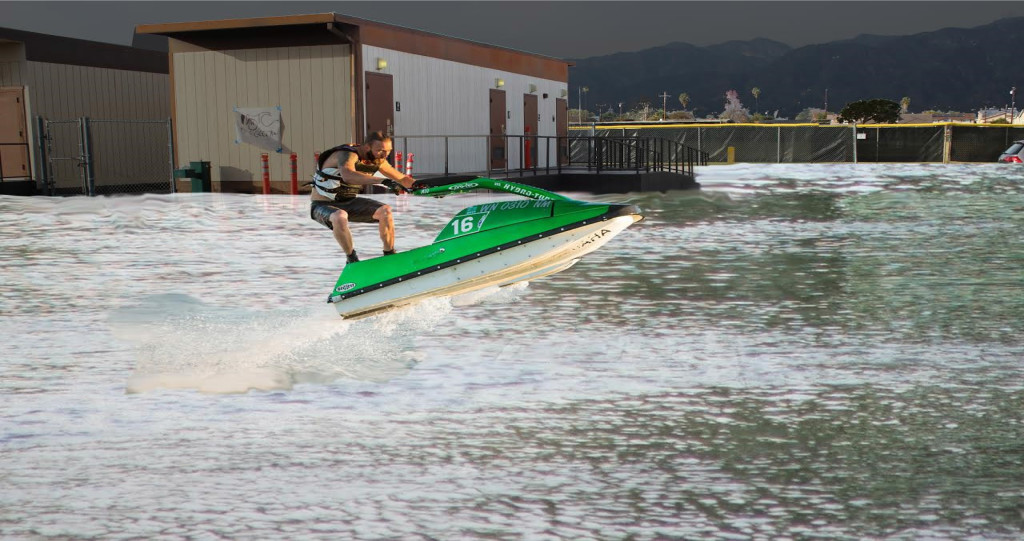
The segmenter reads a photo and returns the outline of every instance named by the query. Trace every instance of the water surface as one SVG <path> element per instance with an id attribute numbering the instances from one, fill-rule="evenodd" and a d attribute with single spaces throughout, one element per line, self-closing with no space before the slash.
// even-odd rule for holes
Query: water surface
<path id="1" fill-rule="evenodd" d="M 305 198 L 219 194 L 58 199 L 0 197 L 0 538 L 301 538 L 676 539 L 887 538 L 1017 539 L 1024 528 L 1024 169 L 995 165 L 833 165 L 742 165 L 699 168 L 702 191 L 577 197 L 630 201 L 644 208 L 648 217 L 568 271 L 530 284 L 454 300 L 442 299 L 357 322 L 340 321 L 326 300 L 344 259 L 327 231 L 310 220 Z M 395 207 L 400 249 L 428 242 L 459 208 L 485 200 L 480 194 L 424 200 L 381 195 Z M 361 255 L 380 251 L 374 227 L 355 226 Z"/>

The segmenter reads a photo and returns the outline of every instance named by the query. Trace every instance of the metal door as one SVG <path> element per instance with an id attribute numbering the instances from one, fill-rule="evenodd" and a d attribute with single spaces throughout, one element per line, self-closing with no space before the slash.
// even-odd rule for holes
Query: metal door
<path id="1" fill-rule="evenodd" d="M 556 110 L 555 115 L 555 121 L 559 163 L 566 166 L 569 162 L 569 152 L 567 106 L 567 99 L 555 99 Z"/>
<path id="2" fill-rule="evenodd" d="M 364 98 L 366 105 L 366 127 L 365 134 L 376 131 L 381 131 L 386 135 L 393 136 L 395 132 L 394 123 L 394 100 L 393 75 L 373 72 L 365 72 L 366 90 L 364 94 Z"/>
<path id="3" fill-rule="evenodd" d="M 490 89 L 490 140 L 489 144 L 490 164 L 490 169 L 506 169 L 506 145 L 505 137 L 507 116 L 505 91 L 496 89 Z"/>
<path id="4" fill-rule="evenodd" d="M 0 180 L 23 179 L 30 179 L 28 144 L 28 135 L 24 102 L 24 92 L 22 87 L 0 88 Z"/>

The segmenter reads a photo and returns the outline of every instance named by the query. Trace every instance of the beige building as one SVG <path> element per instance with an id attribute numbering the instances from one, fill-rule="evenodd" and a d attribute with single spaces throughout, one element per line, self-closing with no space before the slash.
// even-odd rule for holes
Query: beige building
<path id="1" fill-rule="evenodd" d="M 82 117 L 99 120 L 158 120 L 170 117 L 168 68 L 166 56 L 161 53 L 128 47 L 10 29 L 0 28 L 0 156 L 5 193 L 15 183 L 31 185 L 47 176 L 59 191 L 81 190 L 81 167 L 73 157 L 80 155 L 78 134 L 73 132 Z M 150 150 L 143 141 L 153 139 L 128 133 L 126 139 L 139 143 L 135 148 L 128 145 L 98 145 L 93 150 L 97 155 L 96 163 L 111 168 L 110 177 L 129 179 L 147 176 L 136 171 L 113 171 L 117 166 L 136 160 L 124 160 L 127 153 L 142 153 Z M 54 162 L 39 152 L 40 118 L 57 122 L 53 129 L 68 131 L 51 138 L 52 155 L 68 158 Z"/>
<path id="2" fill-rule="evenodd" d="M 357 142 L 369 131 L 382 130 L 395 136 L 396 150 L 415 154 L 414 173 L 474 172 L 511 167 L 523 161 L 524 135 L 552 136 L 552 140 L 532 139 L 530 164 L 542 165 L 558 159 L 553 136 L 566 134 L 568 62 L 548 57 L 330 13 L 279 17 L 139 25 L 136 33 L 162 35 L 169 38 L 171 97 L 177 165 L 209 160 L 214 191 L 257 191 L 262 179 L 261 154 L 268 154 L 273 191 L 286 191 L 291 172 L 290 154 L 296 153 L 300 183 L 310 179 L 316 153 L 339 144 Z M 260 131 L 260 141 L 245 141 L 245 121 L 266 117 L 269 129 Z"/>

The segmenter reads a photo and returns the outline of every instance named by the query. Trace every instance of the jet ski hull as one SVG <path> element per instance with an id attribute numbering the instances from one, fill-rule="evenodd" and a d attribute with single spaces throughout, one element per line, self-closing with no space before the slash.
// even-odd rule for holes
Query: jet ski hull
<path id="1" fill-rule="evenodd" d="M 634 207 L 624 207 L 617 212 L 611 213 L 608 217 L 560 227 L 548 232 L 531 236 L 498 246 L 480 253 L 461 258 L 435 268 L 431 267 L 362 289 L 358 295 L 333 294 L 331 300 L 341 316 L 347 319 L 355 319 L 418 302 L 426 298 L 438 296 L 452 296 L 495 286 L 504 286 L 523 281 L 535 279 L 565 270 L 585 255 L 601 247 L 623 230 L 643 218 Z"/>

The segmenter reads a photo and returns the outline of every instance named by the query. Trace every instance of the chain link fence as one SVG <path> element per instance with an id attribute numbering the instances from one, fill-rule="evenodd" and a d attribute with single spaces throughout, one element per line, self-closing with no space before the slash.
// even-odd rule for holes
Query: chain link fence
<path id="1" fill-rule="evenodd" d="M 953 125 L 952 139 L 949 161 L 980 162 L 994 162 L 1002 152 L 1008 148 L 1014 141 L 1024 139 L 1024 126 L 975 126 Z"/>
<path id="2" fill-rule="evenodd" d="M 37 124 L 39 132 L 39 173 L 45 194 L 52 195 L 97 195 L 147 193 L 170 193 L 174 191 L 173 174 L 173 139 L 170 119 L 158 120 L 121 120 L 91 119 L 85 117 L 72 120 L 50 120 L 39 118 Z"/>
<path id="3" fill-rule="evenodd" d="M 673 140 L 708 154 L 710 163 L 726 163 L 730 161 L 729 148 L 733 151 L 732 161 L 751 163 L 917 162 L 992 162 L 1015 140 L 1024 138 L 1024 126 L 972 125 L 944 123 L 925 125 L 740 125 L 733 124 L 608 127 L 597 126 L 573 130 L 598 137 L 657 137 Z"/>
<path id="4" fill-rule="evenodd" d="M 709 125 L 629 126 L 573 128 L 570 140 L 580 137 L 650 139 L 673 141 L 707 155 L 707 163 L 725 163 L 731 161 L 753 163 L 915 162 L 992 162 L 1015 140 L 1024 139 L 1024 125 L 975 125 L 946 123 L 929 125 L 737 125 L 731 124 Z M 41 182 L 40 191 L 48 195 L 94 195 L 173 192 L 173 133 L 170 119 L 146 120 L 83 119 L 57 120 L 37 119 L 37 174 Z M 396 142 L 396 150 L 415 151 L 418 171 L 448 170 L 452 166 L 453 144 L 448 137 L 414 149 L 409 137 Z M 531 162 L 533 167 L 558 166 L 557 147 L 550 156 L 539 154 Z M 475 156 L 487 152 L 474 147 L 469 151 Z M 429 162 L 441 155 L 439 163 Z"/>

